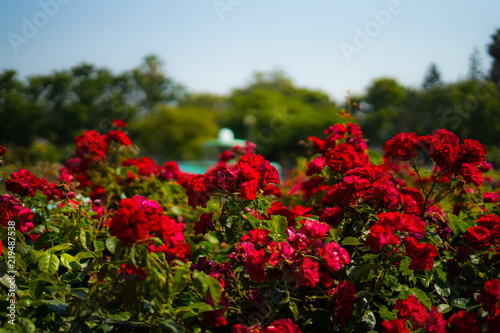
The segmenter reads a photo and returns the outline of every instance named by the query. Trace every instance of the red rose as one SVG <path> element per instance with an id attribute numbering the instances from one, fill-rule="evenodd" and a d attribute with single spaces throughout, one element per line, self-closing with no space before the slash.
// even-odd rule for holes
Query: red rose
<path id="1" fill-rule="evenodd" d="M 483 202 L 486 203 L 498 203 L 500 200 L 500 194 L 492 192 L 485 192 L 483 198 Z"/>
<path id="2" fill-rule="evenodd" d="M 449 323 L 455 333 L 481 333 L 481 323 L 477 319 L 477 313 L 474 312 L 469 314 L 466 310 L 462 310 L 457 313 L 453 314 L 448 320 L 448 325 Z"/>
<path id="3" fill-rule="evenodd" d="M 339 224 L 342 220 L 342 209 L 339 207 L 335 206 L 333 207 L 329 207 L 325 208 L 322 214 L 319 218 L 319 221 L 324 222 L 332 226 L 335 226 Z"/>
<path id="4" fill-rule="evenodd" d="M 159 214 L 164 210 L 154 201 L 150 201 L 143 197 L 139 196 L 133 196 L 135 197 L 123 199 L 120 203 L 119 207 L 109 225 L 109 230 L 111 235 L 116 236 L 125 244 L 129 246 L 135 242 L 149 238 L 151 232 L 157 229 L 157 223 L 159 223 L 160 218 Z"/>
<path id="5" fill-rule="evenodd" d="M 343 325 L 347 324 L 352 314 L 353 303 L 356 298 L 354 285 L 348 281 L 341 280 L 335 288 L 331 292 L 334 298 L 332 303 L 333 310 L 336 314 L 336 321 Z"/>
<path id="6" fill-rule="evenodd" d="M 273 202 L 271 206 L 270 208 L 269 206 L 267 213 L 266 220 L 270 220 L 272 216 L 276 215 L 280 215 L 287 218 L 288 227 L 294 227 L 296 226 L 295 215 L 286 207 L 280 202 Z"/>
<path id="7" fill-rule="evenodd" d="M 397 319 L 395 320 L 383 321 L 382 323 L 383 327 L 384 325 L 385 333 L 410 333 L 407 327 L 406 326 L 406 322 L 402 319 Z"/>
<path id="8" fill-rule="evenodd" d="M 491 232 L 487 229 L 485 227 L 480 226 L 476 227 L 469 227 L 465 234 L 465 237 L 472 242 L 472 248 L 477 251 L 481 250 L 482 248 L 490 245 Z"/>
<path id="9" fill-rule="evenodd" d="M 286 319 L 282 319 L 276 320 L 269 326 L 265 329 L 264 333 L 300 333 L 302 332 L 299 327 L 295 324 L 288 318 Z"/>
<path id="10" fill-rule="evenodd" d="M 264 249 L 258 249 L 260 250 L 253 249 L 250 250 L 246 259 L 246 267 L 249 274 L 249 278 L 259 283 L 263 283 L 266 277 L 265 272 L 266 254 Z"/>
<path id="11" fill-rule="evenodd" d="M 307 237 L 311 239 L 316 239 L 318 238 L 323 239 L 326 237 L 326 233 L 331 229 L 331 227 L 325 223 L 320 222 L 313 220 L 303 220 L 301 223 L 303 224 L 301 228 L 297 230 L 299 231 L 298 232 L 303 234 Z"/>
<path id="12" fill-rule="evenodd" d="M 27 196 L 34 197 L 36 190 L 42 188 L 41 180 L 35 176 L 29 171 L 25 169 L 20 169 L 16 172 L 12 173 L 9 180 L 6 181 L 5 186 L 6 190 L 11 192 L 16 193 L 22 196 Z"/>
<path id="13" fill-rule="evenodd" d="M 123 132 L 118 130 L 114 130 L 105 135 L 105 139 L 107 143 L 112 142 L 117 142 L 122 144 L 126 146 L 130 146 L 131 145 L 131 141 L 129 137 Z"/>
<path id="14" fill-rule="evenodd" d="M 436 306 L 432 306 L 432 307 L 426 322 L 426 328 L 427 332 L 434 333 L 447 333 L 446 326 L 446 322 L 443 317 L 441 313 L 438 310 Z"/>
<path id="15" fill-rule="evenodd" d="M 323 157 L 317 157 L 312 161 L 307 164 L 307 168 L 306 175 L 312 175 L 318 173 L 319 173 L 324 169 L 326 162 L 325 158 Z"/>
<path id="16" fill-rule="evenodd" d="M 212 221 L 213 213 L 209 214 L 205 213 L 201 215 L 200 220 L 196 222 L 194 227 L 195 235 L 201 234 L 205 234 L 216 225 L 214 221 Z"/>
<path id="17" fill-rule="evenodd" d="M 192 208 L 196 208 L 198 206 L 205 208 L 207 207 L 207 202 L 211 199 L 206 191 L 204 182 L 203 181 L 203 175 L 196 175 L 185 185 L 186 191 L 188 198 L 188 203 Z"/>
<path id="18" fill-rule="evenodd" d="M 434 245 L 426 243 L 420 243 L 415 240 L 411 237 L 406 237 L 405 241 L 406 243 L 406 255 L 411 258 L 411 262 L 409 268 L 411 269 L 423 271 L 426 269 L 431 270 L 433 266 L 434 259 L 437 255 L 437 251 Z"/>
<path id="19" fill-rule="evenodd" d="M 402 161 L 408 161 L 416 157 L 420 143 L 420 137 L 413 133 L 400 133 L 386 143 L 383 148 L 383 151 L 385 151 L 384 158 L 391 158 L 395 160 Z"/>
<path id="20" fill-rule="evenodd" d="M 255 200 L 257 195 L 258 189 L 258 182 L 254 180 L 255 181 L 246 181 L 240 184 L 240 193 L 242 198 L 246 200 Z"/>
<path id="21" fill-rule="evenodd" d="M 317 281 L 318 283 L 320 279 L 319 270 L 319 264 L 310 258 L 306 256 L 303 260 L 298 273 L 296 275 L 304 286 L 316 287 Z"/>
<path id="22" fill-rule="evenodd" d="M 405 300 L 398 299 L 394 308 L 398 311 L 398 317 L 409 320 L 412 326 L 413 330 L 417 330 L 417 328 L 425 326 L 429 315 L 427 308 L 419 302 L 415 296 L 411 295 Z"/>
<path id="23" fill-rule="evenodd" d="M 337 243 L 333 241 L 329 242 L 323 249 L 319 250 L 320 254 L 326 259 L 327 268 L 334 273 L 339 270 L 346 265 L 350 264 L 350 258 L 348 252 Z"/>
<path id="24" fill-rule="evenodd" d="M 431 139 L 430 144 L 429 152 L 430 156 L 438 167 L 444 170 L 453 166 L 458 156 L 460 145 L 459 140 L 457 136 L 451 132 L 445 129 L 437 129 L 433 134 Z"/>
<path id="25" fill-rule="evenodd" d="M 127 125 L 124 121 L 119 119 L 116 119 L 112 121 L 112 124 L 117 127 L 120 128 L 126 127 Z"/>
<path id="26" fill-rule="evenodd" d="M 262 246 L 267 246 L 271 241 L 270 237 L 268 236 L 269 234 L 269 230 L 263 229 L 254 229 L 250 231 L 249 231 L 247 235 L 243 235 L 241 239 L 242 242 L 248 241 L 251 242 L 256 245 L 257 244 L 264 245 Z"/>
<path id="27" fill-rule="evenodd" d="M 482 293 L 477 300 L 482 304 L 483 309 L 489 313 L 492 316 L 496 314 L 498 310 L 498 302 L 500 299 L 500 279 L 492 279 L 494 280 L 486 281 Z"/>
<path id="28" fill-rule="evenodd" d="M 105 137 L 93 130 L 90 130 L 83 133 L 82 135 L 75 137 L 76 145 L 75 153 L 75 157 L 82 158 L 88 158 L 92 160 L 98 160 L 104 158 L 107 150 L 107 144 L 105 140 Z"/>
<path id="29" fill-rule="evenodd" d="M 464 163 L 462 168 L 459 170 L 459 174 L 463 177 L 464 181 L 469 184 L 471 183 L 478 187 L 483 183 L 483 179 L 481 171 L 477 169 L 476 165 L 467 163 Z"/>

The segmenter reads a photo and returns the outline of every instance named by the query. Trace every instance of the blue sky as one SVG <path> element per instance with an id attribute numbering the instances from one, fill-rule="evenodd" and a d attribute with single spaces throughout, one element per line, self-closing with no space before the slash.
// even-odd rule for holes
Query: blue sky
<path id="1" fill-rule="evenodd" d="M 300 86 L 322 90 L 340 102 L 348 90 L 357 93 L 363 92 L 373 79 L 384 76 L 396 77 L 405 86 L 419 86 L 431 62 L 436 63 L 444 81 L 453 81 L 466 76 L 470 55 L 475 47 L 480 51 L 484 70 L 489 70 L 491 59 L 485 49 L 492 35 L 500 26 L 500 0 L 471 1 L 389 0 L 379 1 L 283 0 L 150 0 L 141 2 L 128 0 L 36 0 L 32 1 L 4 0 L 0 3 L 0 70 L 16 69 L 23 77 L 71 67 L 83 61 L 108 68 L 117 73 L 138 66 L 146 54 L 156 54 L 165 62 L 167 74 L 194 92 L 229 93 L 233 88 L 243 86 L 251 79 L 252 72 L 282 69 Z"/>

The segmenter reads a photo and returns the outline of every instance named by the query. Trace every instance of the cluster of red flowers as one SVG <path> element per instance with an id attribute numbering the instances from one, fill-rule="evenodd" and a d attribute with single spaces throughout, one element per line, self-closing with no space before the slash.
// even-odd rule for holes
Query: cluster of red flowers
<path id="1" fill-rule="evenodd" d="M 255 229 L 248 232 L 235 247 L 235 251 L 229 257 L 239 263 L 244 264 L 251 279 L 259 283 L 263 282 L 268 278 L 288 279 L 290 285 L 296 288 L 315 288 L 319 283 L 325 288 L 333 287 L 334 281 L 333 275 L 351 262 L 346 250 L 334 241 L 326 243 L 325 239 L 330 226 L 326 224 L 312 220 L 302 220 L 302 226 L 296 230 L 290 226 L 287 230 L 288 239 L 278 243 L 269 237 L 269 231 L 264 229 Z M 339 297 L 337 301 L 345 303 L 335 309 L 339 311 L 351 305 L 354 298 L 354 289 L 349 289 L 348 294 L 353 297 Z M 332 296 L 342 292 L 344 285 L 335 287 L 331 292 Z M 344 320 L 348 320 L 351 312 L 343 314 Z"/>
<path id="2" fill-rule="evenodd" d="M 276 168 L 272 165 L 260 155 L 249 152 L 240 158 L 236 164 L 231 166 L 223 165 L 217 167 L 209 171 L 203 175 L 197 175 L 193 177 L 187 182 L 183 182 L 188 198 L 188 204 L 194 208 L 198 206 L 205 207 L 210 198 L 217 195 L 224 197 L 232 196 L 235 193 L 239 193 L 244 200 L 254 200 L 260 190 L 264 188 L 271 183 L 279 183 L 279 176 Z"/>
<path id="3" fill-rule="evenodd" d="M 39 178 L 29 171 L 25 169 L 21 169 L 11 174 L 5 185 L 6 190 L 21 196 L 27 196 L 31 197 L 35 196 L 35 191 L 40 190 L 49 200 L 56 199 L 74 198 L 74 193 L 66 191 L 63 187 L 54 182 L 49 182 L 44 178 Z"/>
<path id="4" fill-rule="evenodd" d="M 265 328 L 259 325 L 254 325 L 249 327 L 239 324 L 234 325 L 232 329 L 232 333 L 300 333 L 302 332 L 299 327 L 295 324 L 289 319 L 282 319 L 276 320 L 270 325 Z"/>
<path id="5" fill-rule="evenodd" d="M 280 273 L 287 274 L 291 284 L 296 287 L 305 286 L 315 287 L 320 282 L 326 288 L 331 287 L 334 281 L 330 273 L 335 273 L 350 262 L 348 252 L 335 242 L 325 243 L 326 234 L 330 228 L 327 224 L 311 220 L 302 220 L 303 225 L 297 230 L 291 228 L 287 229 L 288 239 L 279 243 L 269 238 L 269 231 L 264 229 L 255 229 L 248 232 L 235 247 L 235 251 L 229 257 L 245 265 L 252 280 L 261 283 L 266 279 L 266 266 L 269 270 L 270 276 L 274 278 Z"/>
<path id="6" fill-rule="evenodd" d="M 321 156 L 316 158 L 308 164 L 306 174 L 311 175 L 319 173 L 327 166 L 334 172 L 344 173 L 353 168 L 366 165 L 368 162 L 368 157 L 364 152 L 367 148 L 361 131 L 358 125 L 349 122 L 347 125 L 337 124 L 323 131 L 328 137 L 324 140 L 314 137 L 308 137 L 308 141 L 312 143 L 314 150 L 321 153 Z"/>
<path id="7" fill-rule="evenodd" d="M 314 146 L 321 154 L 308 164 L 306 174 L 312 177 L 301 182 L 292 189 L 292 194 L 301 189 L 306 193 L 306 198 L 310 198 L 319 191 L 327 192 L 321 201 L 322 207 L 317 207 L 320 211 L 320 220 L 335 226 L 342 220 L 342 212 L 346 210 L 353 211 L 359 203 L 363 202 L 380 211 L 402 211 L 409 214 L 420 215 L 424 208 L 424 199 L 420 191 L 407 187 L 405 183 L 396 179 L 390 174 L 387 165 L 373 165 L 365 152 L 366 146 L 361 131 L 357 125 L 348 123 L 345 127 L 341 125 L 336 125 L 326 130 L 325 134 L 329 135 L 325 141 L 315 138 L 308 138 L 314 142 Z M 332 185 L 327 185 L 328 175 L 314 176 L 317 174 L 321 174 L 326 167 L 339 180 Z"/>
<path id="8" fill-rule="evenodd" d="M 164 166 L 157 165 L 153 160 L 147 157 L 141 157 L 140 159 L 132 158 L 126 160 L 121 164 L 124 166 L 133 166 L 137 167 L 137 172 L 140 178 L 143 179 L 148 177 L 153 176 L 157 177 L 162 180 L 170 180 L 174 179 L 176 180 L 180 179 L 186 175 L 181 172 L 177 162 L 171 161 L 164 163 Z M 133 173 L 129 171 L 128 176 L 128 182 L 137 178 Z"/>
<path id="9" fill-rule="evenodd" d="M 411 295 L 406 300 L 398 299 L 394 308 L 398 311 L 398 319 L 386 321 L 382 323 L 386 333 L 409 333 L 405 320 L 408 320 L 413 330 L 416 330 L 421 328 L 425 330 L 425 332 L 436 333 L 446 333 L 446 321 L 438 310 L 436 306 L 432 306 L 430 311 L 423 305 L 418 300 L 415 296 Z"/>
<path id="10" fill-rule="evenodd" d="M 416 240 L 424 236 L 426 223 L 421 219 L 414 215 L 397 213 L 396 211 L 378 214 L 379 219 L 370 229 L 370 233 L 366 240 L 366 244 L 369 245 L 372 251 L 377 252 L 381 250 L 384 245 L 389 245 L 394 246 L 401 243 L 401 238 L 405 238 L 406 255 L 410 257 L 412 261 L 409 268 L 423 271 L 432 269 L 434 259 L 437 255 L 437 251 L 434 245 L 426 243 L 421 243 Z"/>
<path id="11" fill-rule="evenodd" d="M 465 234 L 466 239 L 470 241 L 472 249 L 479 251 L 486 247 L 489 247 L 490 245 L 494 245 L 498 247 L 500 244 L 500 217 L 494 214 L 482 215 L 477 221 L 478 226 L 468 228 Z"/>
<path id="12" fill-rule="evenodd" d="M 149 247 L 151 252 L 164 252 L 168 261 L 177 258 L 187 260 L 190 258 L 190 244 L 185 242 L 185 238 L 183 233 L 184 225 L 176 222 L 171 218 L 163 214 L 163 209 L 155 200 L 148 200 L 141 196 L 133 196 L 135 197 L 123 199 L 120 203 L 118 209 L 109 224 L 109 230 L 111 235 L 116 237 L 125 244 L 129 246 L 136 242 L 144 241 L 155 235 L 159 237 L 163 240 L 164 244 L 159 246 L 151 245 Z"/>
<path id="13" fill-rule="evenodd" d="M 125 133 L 119 130 L 113 130 L 108 133 L 102 135 L 93 130 L 89 130 L 80 135 L 75 138 L 76 146 L 75 152 L 72 158 L 64 162 L 64 166 L 60 171 L 60 175 L 59 180 L 70 183 L 74 180 L 79 184 L 77 188 L 86 188 L 93 184 L 88 171 L 97 165 L 105 162 L 106 156 L 110 145 L 114 143 L 127 146 L 131 145 L 131 140 Z"/>
<path id="14" fill-rule="evenodd" d="M 491 166 L 485 162 L 486 150 L 482 144 L 476 140 L 470 139 L 465 139 L 463 144 L 460 144 L 459 139 L 456 135 L 445 129 L 438 129 L 431 135 L 419 136 L 414 133 L 403 133 L 399 134 L 387 142 L 383 149 L 385 151 L 384 158 L 388 159 L 391 158 L 398 161 L 410 161 L 415 159 L 419 153 L 432 159 L 438 168 L 438 174 L 442 181 L 447 181 L 453 176 L 457 177 L 461 176 L 466 183 L 471 183 L 478 187 L 483 183 L 482 173 L 491 169 Z"/>
<path id="15" fill-rule="evenodd" d="M 25 208 L 13 195 L 5 194 L 0 196 L 0 225 L 7 228 L 7 223 L 11 221 L 16 221 L 15 227 L 24 234 L 34 228 L 33 222 L 33 218 L 34 214 L 29 208 Z"/>

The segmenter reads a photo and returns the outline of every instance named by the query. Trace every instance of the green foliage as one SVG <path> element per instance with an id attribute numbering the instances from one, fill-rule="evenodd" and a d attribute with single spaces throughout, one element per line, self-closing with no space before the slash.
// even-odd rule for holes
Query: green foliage
<path id="1" fill-rule="evenodd" d="M 169 159 L 190 159 L 199 158 L 202 153 L 202 145 L 206 140 L 211 139 L 217 136 L 218 127 L 215 120 L 215 115 L 208 109 L 196 107 L 186 106 L 175 108 L 164 105 L 157 105 L 155 109 L 150 113 L 131 125 L 132 128 L 140 132 L 140 144 L 148 152 L 152 154 L 159 154 Z"/>
<path id="2" fill-rule="evenodd" d="M 303 132 L 315 136 L 321 136 L 324 128 L 339 120 L 335 103 L 330 101 L 329 97 L 323 92 L 296 87 L 281 71 L 266 73 L 256 73 L 252 82 L 247 87 L 234 90 L 228 100 L 230 111 L 220 113 L 219 120 L 220 125 L 234 130 L 237 137 L 247 139 L 257 144 L 257 151 L 272 160 L 276 160 L 290 166 L 299 147 L 299 141 L 304 139 Z"/>

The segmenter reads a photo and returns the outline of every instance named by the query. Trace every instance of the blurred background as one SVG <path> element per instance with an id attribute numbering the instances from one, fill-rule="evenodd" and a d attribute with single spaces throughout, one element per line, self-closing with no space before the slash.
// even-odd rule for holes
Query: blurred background
<path id="1" fill-rule="evenodd" d="M 192 1 L 154 0 L 143 2 L 124 0 L 51 0 L 25 1 L 4 0 L 0 4 L 0 143 L 9 150 L 4 162 L 17 166 L 32 165 L 39 161 L 58 163 L 69 157 L 74 148 L 74 137 L 89 129 L 107 133 L 114 118 L 126 121 L 129 135 L 142 151 L 159 162 L 170 160 L 198 160 L 204 158 L 204 142 L 215 139 L 221 128 L 231 128 L 236 139 L 249 140 L 257 144 L 257 152 L 287 168 L 293 167 L 296 157 L 306 153 L 300 142 L 310 135 L 321 137 L 324 129 L 341 120 L 338 113 L 343 109 L 361 126 L 371 149 L 380 150 L 386 141 L 401 132 L 415 132 L 420 135 L 431 134 L 436 128 L 447 128 L 460 137 L 479 139 L 487 148 L 489 162 L 500 167 L 500 2 L 494 0 L 473 2 L 463 0 L 438 2 L 402 0 L 352 2 L 281 0 L 214 0 Z"/>

